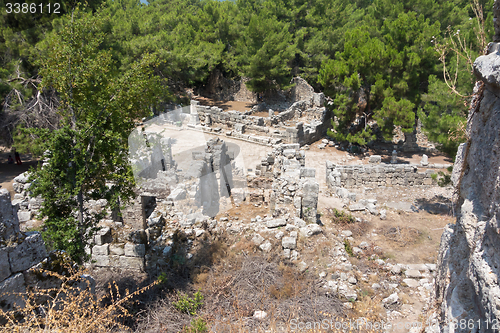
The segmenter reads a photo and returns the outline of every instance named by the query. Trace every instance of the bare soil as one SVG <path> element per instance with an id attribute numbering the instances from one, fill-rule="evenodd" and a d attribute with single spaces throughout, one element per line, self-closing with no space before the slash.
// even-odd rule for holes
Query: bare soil
<path id="1" fill-rule="evenodd" d="M 199 96 L 197 96 L 193 98 L 201 103 L 201 105 L 210 106 L 216 106 L 220 108 L 225 111 L 229 111 L 232 110 L 242 112 L 250 111 L 251 109 L 255 104 L 253 103 L 248 102 L 232 101 L 217 101 L 207 98 Z"/>
<path id="2" fill-rule="evenodd" d="M 11 194 L 11 198 L 13 198 L 15 193 L 12 186 L 14 178 L 20 174 L 28 170 L 32 167 L 36 167 L 37 163 L 37 160 L 32 158 L 32 156 L 27 154 L 20 154 L 21 161 L 23 162 L 22 165 L 12 164 L 8 164 L 8 156 L 11 155 L 14 159 L 14 154 L 10 152 L 5 152 L 5 149 L 4 152 L 0 153 L 0 188 L 6 188 Z"/>

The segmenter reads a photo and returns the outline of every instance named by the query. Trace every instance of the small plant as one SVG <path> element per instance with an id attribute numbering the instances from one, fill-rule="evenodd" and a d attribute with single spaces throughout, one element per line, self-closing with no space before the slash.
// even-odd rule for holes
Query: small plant
<path id="1" fill-rule="evenodd" d="M 158 280 L 158 284 L 161 285 L 165 284 L 166 283 L 168 279 L 167 274 L 166 272 L 161 272 L 157 279 Z"/>
<path id="2" fill-rule="evenodd" d="M 199 333 L 208 332 L 208 329 L 206 324 L 203 318 L 202 317 L 198 317 L 191 320 L 191 322 L 190 327 L 186 328 L 185 331 L 185 332 L 190 333 Z"/>
<path id="3" fill-rule="evenodd" d="M 174 307 L 179 311 L 191 315 L 195 315 L 198 308 L 203 305 L 203 301 L 204 297 L 202 296 L 200 290 L 193 294 L 194 298 L 189 298 L 185 295 L 179 295 L 180 297 L 179 301 L 173 303 Z"/>
<path id="4" fill-rule="evenodd" d="M 345 239 L 344 240 L 344 247 L 346 251 L 351 257 L 354 256 L 351 244 L 350 244 L 349 240 Z"/>
<path id="5" fill-rule="evenodd" d="M 332 222 L 334 222 L 338 224 L 350 224 L 355 222 L 355 218 L 349 213 L 347 213 L 343 210 L 339 210 L 334 208 L 333 211 L 333 217 Z"/>
<path id="6" fill-rule="evenodd" d="M 442 171 L 437 172 L 439 173 L 435 173 L 431 174 L 431 177 L 434 182 L 438 182 L 437 183 L 440 187 L 444 187 L 450 184 L 451 184 L 451 175 L 447 174 L 446 174 Z"/>

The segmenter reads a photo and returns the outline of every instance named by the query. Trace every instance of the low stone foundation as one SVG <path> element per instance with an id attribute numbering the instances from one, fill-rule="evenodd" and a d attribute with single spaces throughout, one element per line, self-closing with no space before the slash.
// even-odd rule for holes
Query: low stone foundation
<path id="1" fill-rule="evenodd" d="M 428 169 L 420 172 L 418 167 L 414 165 L 399 164 L 353 165 L 336 165 L 327 161 L 326 164 L 326 182 L 329 189 L 333 189 L 337 187 L 350 188 L 354 188 L 364 186 L 372 187 L 401 185 L 404 186 L 413 186 L 436 185 L 436 181 L 432 179 L 432 174 L 437 173 L 433 170 Z"/>

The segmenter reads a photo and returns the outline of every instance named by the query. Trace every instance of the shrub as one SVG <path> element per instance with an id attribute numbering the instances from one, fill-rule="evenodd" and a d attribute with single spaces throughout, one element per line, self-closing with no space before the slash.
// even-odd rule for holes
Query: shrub
<path id="1" fill-rule="evenodd" d="M 204 297 L 202 296 L 200 290 L 193 294 L 194 298 L 189 298 L 185 295 L 179 295 L 180 297 L 179 301 L 173 303 L 174 307 L 179 311 L 183 313 L 186 313 L 191 315 L 195 315 L 198 308 L 203 305 L 203 301 Z"/>

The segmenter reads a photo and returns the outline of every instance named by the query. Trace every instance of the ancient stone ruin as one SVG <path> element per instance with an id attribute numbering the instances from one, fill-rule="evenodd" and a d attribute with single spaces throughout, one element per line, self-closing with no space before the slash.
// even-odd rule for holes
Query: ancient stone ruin
<path id="1" fill-rule="evenodd" d="M 40 233 L 36 232 L 30 232 L 24 233 L 20 231 L 16 205 L 12 205 L 10 194 L 6 189 L 0 189 L 0 306 L 2 310 L 7 311 L 24 306 L 24 299 L 17 293 L 24 293 L 30 288 L 38 287 L 39 282 L 35 270 L 39 265 L 48 255 Z"/>

